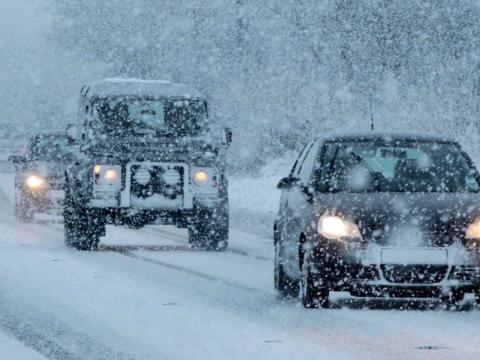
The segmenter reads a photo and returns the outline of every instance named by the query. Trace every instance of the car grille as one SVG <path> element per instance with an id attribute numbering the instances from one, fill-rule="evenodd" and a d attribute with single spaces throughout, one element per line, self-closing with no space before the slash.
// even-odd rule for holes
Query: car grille
<path id="1" fill-rule="evenodd" d="M 184 167 L 180 166 L 159 165 L 151 166 L 147 168 L 140 165 L 133 165 L 131 168 L 131 194 L 139 198 L 147 198 L 154 195 L 160 195 L 168 199 L 174 199 L 183 196 L 184 182 Z"/>
<path id="2" fill-rule="evenodd" d="M 463 236 L 451 229 L 446 229 L 442 228 L 440 229 L 426 229 L 422 231 L 419 241 L 423 246 L 436 247 L 444 247 L 453 245 L 456 241 L 462 241 Z M 365 239 L 369 239 L 380 245 L 386 246 L 390 244 L 390 240 L 391 233 L 384 228 L 372 227 L 363 230 L 363 235 Z"/>
<path id="3" fill-rule="evenodd" d="M 458 265 L 453 268 L 449 279 L 453 279 L 461 281 L 480 281 L 480 268 L 478 267 L 466 265 Z"/>
<path id="4" fill-rule="evenodd" d="M 393 283 L 429 284 L 439 283 L 445 278 L 448 270 L 448 265 L 381 265 L 381 270 L 386 280 Z"/>

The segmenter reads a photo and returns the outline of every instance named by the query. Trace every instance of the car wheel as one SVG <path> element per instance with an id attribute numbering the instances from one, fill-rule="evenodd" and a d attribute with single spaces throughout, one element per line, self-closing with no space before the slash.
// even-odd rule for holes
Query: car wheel
<path id="1" fill-rule="evenodd" d="M 77 203 L 71 191 L 67 190 L 65 196 L 64 221 L 64 230 L 65 244 L 70 247 L 80 250 L 94 250 L 98 248 L 100 236 L 104 230 L 105 225 L 98 222 L 98 220 L 84 207 Z"/>
<path id="2" fill-rule="evenodd" d="M 205 210 L 200 212 L 192 219 L 190 224 L 188 227 L 188 240 L 190 245 L 194 248 L 203 249 L 209 251 L 223 251 L 227 249 L 228 245 L 229 224 L 228 213 L 222 209 L 220 210 Z"/>
<path id="3" fill-rule="evenodd" d="M 17 193 L 17 195 L 15 199 L 15 216 L 18 221 L 23 222 L 25 223 L 30 222 L 33 220 L 34 212 L 30 202 L 24 196 L 19 193 Z"/>
<path id="4" fill-rule="evenodd" d="M 299 290 L 299 281 L 293 279 L 289 277 L 285 273 L 283 267 L 282 260 L 280 252 L 280 239 L 275 242 L 275 251 L 274 274 L 274 286 L 279 298 L 284 299 L 294 299 L 298 298 Z"/>
<path id="5" fill-rule="evenodd" d="M 303 306 L 306 308 L 325 308 L 329 307 L 329 291 L 327 287 L 320 282 L 321 274 L 312 274 L 312 265 L 310 260 L 310 256 L 306 254 L 303 259 L 301 273 L 302 273 L 301 282 L 301 293 Z"/>

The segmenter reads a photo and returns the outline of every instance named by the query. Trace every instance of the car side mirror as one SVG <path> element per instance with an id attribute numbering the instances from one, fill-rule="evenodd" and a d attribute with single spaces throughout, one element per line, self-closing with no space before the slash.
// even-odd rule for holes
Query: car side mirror
<path id="1" fill-rule="evenodd" d="M 23 156 L 17 155 L 12 155 L 8 157 L 8 161 L 14 164 L 18 164 L 23 163 L 25 162 L 25 158 Z"/>
<path id="2" fill-rule="evenodd" d="M 277 185 L 277 189 L 283 190 L 286 189 L 290 189 L 295 186 L 299 184 L 300 184 L 300 178 L 292 176 L 288 176 L 281 179 L 279 183 Z"/>
<path id="3" fill-rule="evenodd" d="M 74 142 L 78 139 L 79 133 L 79 129 L 77 125 L 73 124 L 68 124 L 66 127 L 65 132 L 67 137 L 70 141 Z"/>
<path id="4" fill-rule="evenodd" d="M 222 142 L 224 145 L 228 146 L 231 144 L 233 137 L 233 133 L 231 129 L 231 128 L 226 127 L 228 128 L 224 128 L 224 130 Z"/>

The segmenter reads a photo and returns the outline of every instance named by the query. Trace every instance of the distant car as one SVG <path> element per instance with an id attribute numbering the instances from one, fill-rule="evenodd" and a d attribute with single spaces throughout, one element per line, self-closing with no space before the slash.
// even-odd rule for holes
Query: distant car
<path id="1" fill-rule="evenodd" d="M 23 222 L 31 221 L 36 212 L 44 212 L 51 209 L 63 209 L 65 176 L 65 164 L 67 160 L 69 143 L 67 136 L 63 134 L 53 134 L 41 134 L 33 136 L 29 141 L 23 155 L 18 155 L 10 156 L 9 160 L 15 164 L 15 212 L 17 219 Z"/>
<path id="2" fill-rule="evenodd" d="M 278 188 L 282 190 L 279 213 L 274 226 L 275 258 L 275 287 L 281 296 L 298 296 L 299 289 L 305 308 L 328 307 L 329 291 L 348 291 L 354 296 L 435 297 L 443 299 L 448 306 L 456 306 L 467 292 L 476 294 L 477 304 L 480 300 L 480 180 L 478 171 L 457 142 L 439 136 L 390 134 L 372 134 L 364 135 L 337 135 L 313 140 L 304 148 L 288 176 L 280 181 Z"/>

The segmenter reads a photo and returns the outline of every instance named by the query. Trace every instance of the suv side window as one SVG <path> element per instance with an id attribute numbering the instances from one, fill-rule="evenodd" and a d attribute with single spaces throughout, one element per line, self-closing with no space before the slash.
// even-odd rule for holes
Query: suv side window
<path id="1" fill-rule="evenodd" d="M 301 180 L 303 185 L 307 185 L 310 179 L 314 164 L 317 158 L 319 147 L 319 142 L 315 140 L 309 148 L 302 163 L 299 168 L 298 172 L 298 176 Z"/>
<path id="2" fill-rule="evenodd" d="M 306 154 L 312 145 L 312 142 L 308 142 L 310 143 L 307 143 L 300 153 L 291 170 L 289 175 L 292 176 L 298 176 L 299 169 L 301 166 L 306 155 Z"/>
<path id="3" fill-rule="evenodd" d="M 24 155 L 27 160 L 30 160 L 32 157 L 32 152 L 35 142 L 36 144 L 37 139 L 36 135 L 35 137 L 30 138 L 25 149 Z"/>

